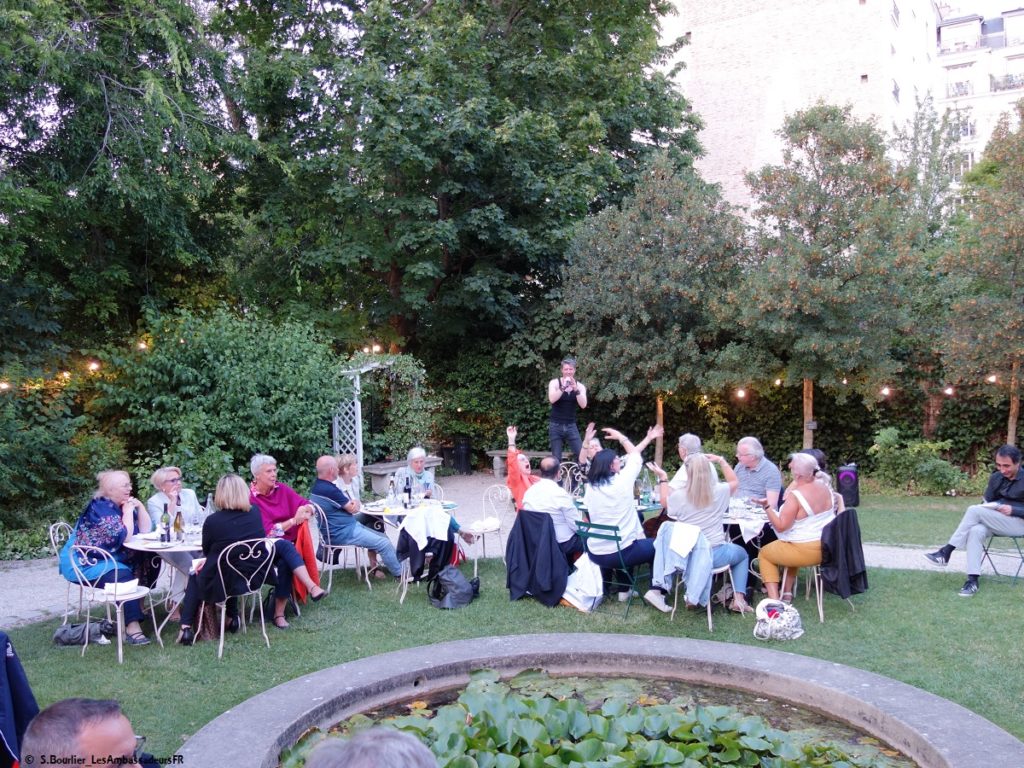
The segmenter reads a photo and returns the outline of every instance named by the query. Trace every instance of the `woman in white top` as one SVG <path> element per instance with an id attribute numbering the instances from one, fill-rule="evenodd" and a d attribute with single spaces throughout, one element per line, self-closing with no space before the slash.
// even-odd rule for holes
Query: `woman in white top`
<path id="1" fill-rule="evenodd" d="M 744 548 L 728 540 L 725 534 L 725 515 L 728 511 L 730 498 L 738 486 L 739 481 L 732 467 L 723 457 L 711 454 L 691 453 L 685 458 L 686 486 L 669 494 L 670 487 L 667 472 L 653 464 L 648 464 L 659 478 L 661 503 L 670 518 L 700 527 L 712 548 L 713 568 L 730 565 L 734 592 L 730 610 L 741 613 L 752 611 L 745 598 L 749 560 Z M 720 465 L 725 482 L 719 482 L 711 462 Z"/>
<path id="2" fill-rule="evenodd" d="M 783 601 L 791 601 L 793 584 L 799 567 L 817 565 L 821 563 L 821 534 L 825 526 L 834 519 L 835 502 L 827 474 L 821 471 L 815 458 L 805 453 L 793 453 L 788 464 L 794 480 L 785 491 L 785 502 L 778 511 L 765 504 L 767 516 L 780 539 L 763 547 L 758 558 L 761 575 L 769 596 L 779 600 L 780 566 L 788 567 L 790 571 L 781 595 Z"/>
<path id="3" fill-rule="evenodd" d="M 642 451 L 652 440 L 664 433 L 662 427 L 656 426 L 649 429 L 644 440 L 635 445 L 619 431 L 611 428 L 604 428 L 606 439 L 619 441 L 627 455 L 622 461 L 612 449 L 603 449 L 593 457 L 588 474 L 588 483 L 584 498 L 590 521 L 597 524 L 617 526 L 620 537 L 623 562 L 629 568 L 642 563 L 654 563 L 654 541 L 645 537 L 635 503 L 634 484 L 643 466 Z M 615 542 L 595 539 L 587 542 L 590 559 L 602 568 L 616 569 L 615 581 L 619 588 L 619 600 L 629 600 L 629 579 L 621 570 Z"/>

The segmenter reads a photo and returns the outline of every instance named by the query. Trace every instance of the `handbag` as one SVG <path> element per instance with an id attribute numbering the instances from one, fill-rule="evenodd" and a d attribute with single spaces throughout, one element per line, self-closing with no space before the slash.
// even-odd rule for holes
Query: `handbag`
<path id="1" fill-rule="evenodd" d="M 603 601 L 603 579 L 600 567 L 591 561 L 585 552 L 575 562 L 575 569 L 569 576 L 563 596 L 563 601 L 583 612 L 592 612 Z"/>
<path id="2" fill-rule="evenodd" d="M 760 640 L 795 640 L 802 636 L 804 632 L 800 615 L 797 609 L 793 606 L 771 598 L 767 598 L 760 601 L 755 610 L 756 622 L 753 631 L 754 637 Z"/>

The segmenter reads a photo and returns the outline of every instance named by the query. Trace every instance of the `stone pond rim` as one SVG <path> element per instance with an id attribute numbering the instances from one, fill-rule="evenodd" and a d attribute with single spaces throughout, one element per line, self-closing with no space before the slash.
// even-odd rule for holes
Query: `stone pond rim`
<path id="1" fill-rule="evenodd" d="M 464 686 L 473 670 L 494 669 L 505 678 L 534 667 L 555 675 L 617 676 L 663 678 L 734 689 L 781 700 L 822 713 L 886 742 L 926 768 L 1024 767 L 1024 743 L 984 718 L 948 700 L 886 677 L 839 664 L 768 648 L 671 637 L 584 633 L 520 635 L 476 638 L 416 647 L 356 660 L 302 676 L 246 700 L 208 723 L 178 750 L 186 766 L 217 765 L 221 768 L 276 768 L 280 751 L 291 745 L 310 727 L 326 728 L 351 715 L 388 704 Z"/>

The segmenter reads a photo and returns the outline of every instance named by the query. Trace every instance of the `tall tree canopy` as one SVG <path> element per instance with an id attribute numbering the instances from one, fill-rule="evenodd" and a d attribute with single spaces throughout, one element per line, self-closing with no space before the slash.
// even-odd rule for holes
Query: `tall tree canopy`
<path id="1" fill-rule="evenodd" d="M 844 379 L 876 381 L 898 367 L 890 352 L 893 333 L 906 325 L 900 275 L 907 236 L 901 225 L 906 183 L 898 177 L 886 156 L 884 138 L 873 124 L 853 118 L 850 108 L 820 104 L 787 117 L 779 134 L 783 142 L 783 162 L 748 175 L 748 182 L 755 199 L 756 253 L 735 315 L 754 347 L 774 353 L 773 368 L 762 372 L 766 379 L 784 371 L 786 380 L 805 382 L 805 420 L 811 420 L 810 381 L 839 386 Z"/>
<path id="2" fill-rule="evenodd" d="M 359 325 L 415 348 L 425 337 L 435 344 L 468 333 L 507 332 L 522 321 L 523 304 L 552 284 L 575 225 L 588 213 L 617 200 L 632 187 L 642 159 L 654 147 L 670 148 L 682 164 L 696 151 L 696 118 L 665 76 L 655 68 L 671 51 L 658 45 L 658 20 L 672 5 L 659 1 L 527 3 L 508 0 L 446 0 L 415 2 L 378 1 L 298 5 L 294 18 L 255 3 L 225 3 L 211 25 L 235 51 L 233 79 L 244 123 L 254 126 L 263 154 L 246 191 L 252 236 L 245 275 L 251 294 L 284 311 L 295 304 L 359 318 Z M 360 331 L 350 323 L 341 333 Z"/>
<path id="3" fill-rule="evenodd" d="M 560 304 L 566 318 L 565 329 L 595 385 L 592 391 L 597 398 L 612 401 L 639 394 L 653 395 L 689 386 L 718 386 L 722 384 L 719 356 L 728 348 L 731 323 L 723 299 L 739 280 L 740 257 L 744 246 L 744 228 L 714 188 L 700 180 L 690 168 L 680 171 L 662 155 L 642 175 L 633 196 L 591 218 L 573 242 L 563 272 L 563 297 Z"/>
<path id="4" fill-rule="evenodd" d="M 960 281 L 962 290 L 952 309 L 952 333 L 945 347 L 947 365 L 963 380 L 974 383 L 993 375 L 1000 392 L 1009 394 L 1010 404 L 1007 426 L 1007 442 L 1015 442 L 1019 407 L 1021 365 L 1024 360 L 1024 218 L 1021 214 L 1024 209 L 1024 103 L 1024 99 L 1015 105 L 1014 116 L 1005 115 L 1000 119 L 985 152 L 983 169 L 966 192 L 966 214 L 957 247 L 951 249 L 942 263 L 952 277 Z"/>
<path id="5" fill-rule="evenodd" d="M 145 299 L 157 306 L 204 290 L 225 242 L 220 193 L 232 171 L 223 158 L 216 77 L 220 54 L 204 44 L 200 22 L 191 5 L 177 0 L 129 0 L 113 4 L 96 0 L 9 0 L 0 13 L 0 59 L 5 62 L 0 87 L 0 272 L 4 303 L 13 308 L 0 329 L 4 352 L 22 352 L 38 341 L 49 344 L 60 330 L 64 342 L 90 343 L 131 330 Z"/>

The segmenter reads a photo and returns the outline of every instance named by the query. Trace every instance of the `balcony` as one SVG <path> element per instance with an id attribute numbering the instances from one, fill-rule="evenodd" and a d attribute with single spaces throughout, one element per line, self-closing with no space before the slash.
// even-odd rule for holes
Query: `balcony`
<path id="1" fill-rule="evenodd" d="M 996 92 L 1024 88 L 1024 74 L 1012 74 L 999 77 L 990 76 L 990 92 Z"/>
<path id="2" fill-rule="evenodd" d="M 953 98 L 970 96 L 974 94 L 974 89 L 972 81 L 959 81 L 947 85 L 947 98 Z"/>

